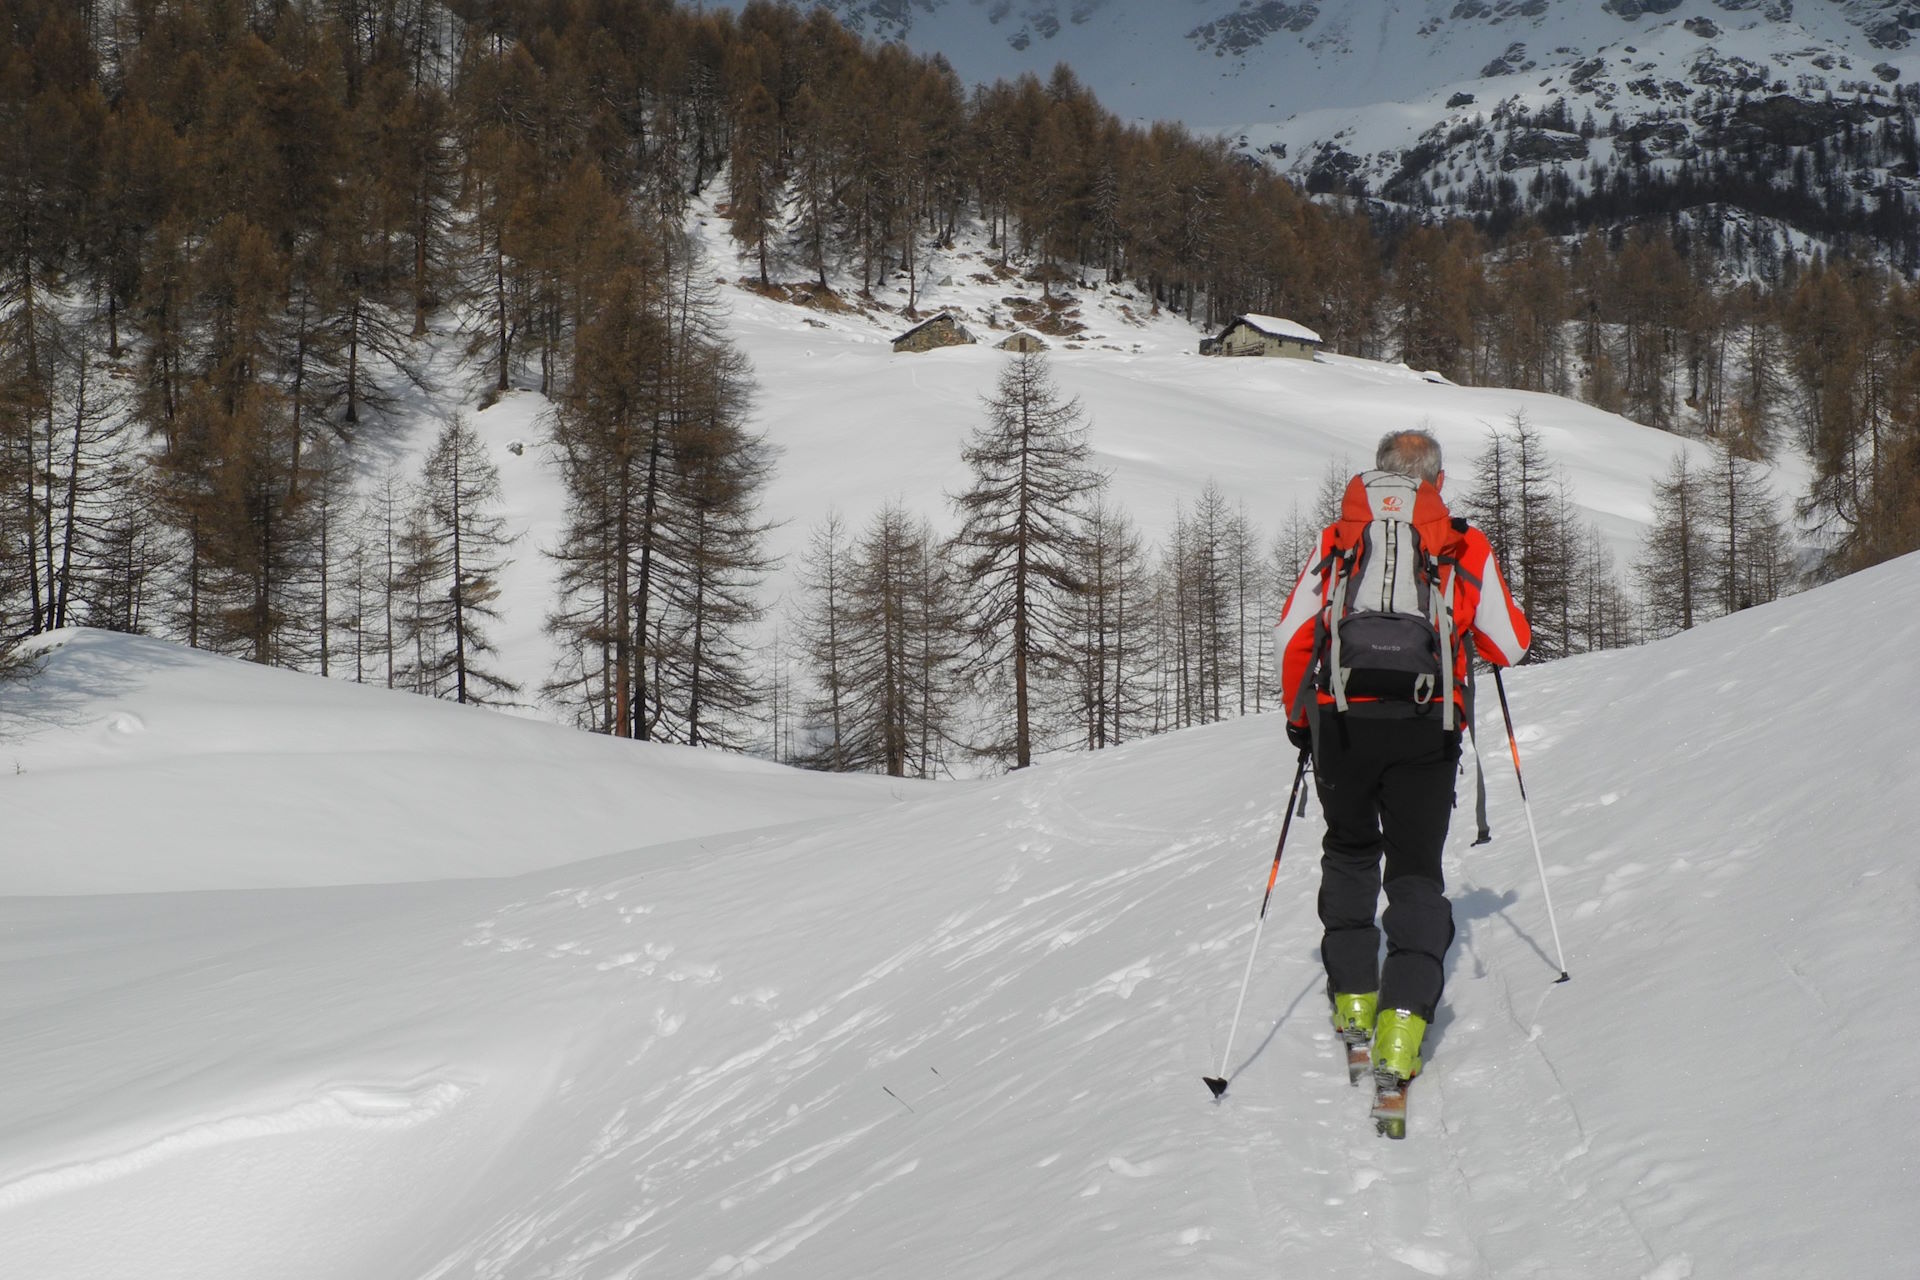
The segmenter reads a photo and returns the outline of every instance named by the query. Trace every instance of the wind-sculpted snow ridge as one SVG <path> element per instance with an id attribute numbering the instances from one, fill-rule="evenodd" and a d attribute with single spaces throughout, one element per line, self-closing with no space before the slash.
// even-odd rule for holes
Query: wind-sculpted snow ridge
<path id="1" fill-rule="evenodd" d="M 148 638 L 75 628 L 35 640 L 40 674 L 0 689 L 0 761 L 6 769 L 7 840 L 0 844 L 0 894 L 117 892 L 385 882 L 512 874 L 618 850 L 892 804 L 917 784 L 868 778 L 821 779 L 743 756 L 621 741 L 413 695 L 244 663 Z"/>
<path id="2" fill-rule="evenodd" d="M 919 803 L 620 854 L 515 879 L 405 886 L 0 901 L 1 1133 L 0 1275 L 149 1278 L 791 1276 L 1250 1275 L 1645 1278 L 1876 1275 L 1905 1248 L 1905 1211 L 1920 1189 L 1906 1146 L 1920 1110 L 1914 1091 L 1860 1076 L 1860 1053 L 1920 1032 L 1920 885 L 1904 837 L 1920 819 L 1914 739 L 1870 671 L 1895 671 L 1920 612 L 1920 559 L 1910 558 L 1650 646 L 1518 670 L 1506 682 L 1573 981 L 1559 986 L 1540 884 L 1500 730 L 1482 723 L 1495 840 L 1477 849 L 1463 821 L 1447 858 L 1459 936 L 1406 1143 L 1377 1141 L 1327 1025 L 1313 909 L 1317 804 L 1293 825 L 1221 1102 L 1209 1094 L 1253 934 L 1292 761 L 1275 716 L 1254 717 L 943 789 Z M 1837 619 L 1852 619 L 1847 664 L 1818 660 Z"/>
<path id="3" fill-rule="evenodd" d="M 408 1129 L 439 1117 L 463 1098 L 468 1090 L 448 1080 L 405 1086 L 366 1085 L 331 1088 L 315 1096 L 269 1111 L 209 1118 L 151 1139 L 125 1151 L 31 1173 L 0 1185 L 0 1213 L 128 1176 L 209 1148 L 336 1128 L 361 1129 L 374 1132 Z"/>

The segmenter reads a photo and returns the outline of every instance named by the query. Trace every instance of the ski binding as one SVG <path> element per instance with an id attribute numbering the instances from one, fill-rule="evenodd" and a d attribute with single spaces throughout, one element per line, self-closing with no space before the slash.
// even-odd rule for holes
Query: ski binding
<path id="1" fill-rule="evenodd" d="M 1371 1113 L 1378 1135 L 1395 1140 L 1403 1140 L 1406 1135 L 1406 1095 L 1409 1082 L 1389 1073 L 1382 1072 L 1375 1075 L 1375 1096 Z"/>

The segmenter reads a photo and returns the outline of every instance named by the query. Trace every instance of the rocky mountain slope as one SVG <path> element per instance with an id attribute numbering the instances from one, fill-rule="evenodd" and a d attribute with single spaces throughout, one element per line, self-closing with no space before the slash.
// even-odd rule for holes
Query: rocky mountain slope
<path id="1" fill-rule="evenodd" d="M 1911 266 L 1920 238 L 1906 211 L 1920 196 L 1914 117 L 1920 102 L 1920 3 L 1907 0 L 1363 0 L 1341 5 L 1281 0 L 1183 0 L 1151 5 L 1112 0 L 829 0 L 828 6 L 860 34 L 942 54 L 969 83 L 1050 70 L 1063 61 L 1120 116 L 1135 120 L 1171 119 L 1227 135 L 1316 191 L 1359 194 L 1399 206 L 1443 207 L 1486 217 L 1541 213 L 1559 230 L 1684 212 L 1704 229 L 1730 221 L 1748 228 L 1742 255 L 1761 237 L 1871 246 Z"/>

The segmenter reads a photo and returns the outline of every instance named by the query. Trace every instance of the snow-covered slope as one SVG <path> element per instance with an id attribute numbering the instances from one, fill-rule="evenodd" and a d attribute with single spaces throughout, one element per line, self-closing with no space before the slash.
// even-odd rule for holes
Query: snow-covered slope
<path id="1" fill-rule="evenodd" d="M 1920 1028 L 1920 884 L 1906 846 L 1920 814 L 1920 750 L 1875 673 L 1906 671 L 1905 638 L 1920 621 L 1920 560 L 1909 558 L 1659 644 L 1516 672 L 1507 683 L 1573 981 L 1559 987 L 1534 858 L 1498 731 L 1485 738 L 1496 840 L 1476 850 L 1457 829 L 1448 862 L 1461 931 L 1407 1142 L 1375 1140 L 1324 1027 L 1312 908 L 1318 814 L 1294 825 L 1221 1104 L 1200 1083 L 1218 1069 L 1291 768 L 1278 720 L 1257 717 L 924 793 L 900 806 L 602 858 L 502 881 L 0 900 L 0 1277 L 319 1277 L 1094 1276 L 1804 1277 L 1897 1275 L 1920 1178 L 1908 1151 L 1920 1105 L 1898 1060 Z M 119 872 L 137 889 L 171 760 L 71 763 L 119 843 Z M 356 735 L 331 734 L 304 756 L 255 755 L 252 790 L 297 795 L 357 751 Z M 547 738 L 475 739 L 474 766 L 511 777 Z M 249 701 L 261 673 L 227 663 L 201 672 L 203 700 Z M 433 830 L 439 807 L 426 795 L 386 816 L 400 841 Z M 113 733 L 104 697 L 71 702 L 70 735 Z M 29 774 L 0 777 L 8 823 L 37 804 Z M 160 652 L 127 649 L 126 687 L 157 679 Z M 735 777 L 737 804 L 762 805 L 767 774 Z M 1848 661 L 1825 660 L 1844 625 Z"/>
<path id="2" fill-rule="evenodd" d="M 1382 433 L 1421 424 L 1436 432 L 1449 456 L 1449 498 L 1465 494 L 1489 432 L 1523 412 L 1555 462 L 1565 467 L 1575 505 L 1607 537 L 1623 580 L 1650 519 L 1652 483 L 1681 449 L 1707 459 L 1701 446 L 1566 398 L 1507 389 L 1458 387 L 1423 371 L 1326 352 L 1315 362 L 1200 357 L 1201 330 L 1127 286 L 1073 288 L 1059 308 L 1047 308 L 1039 286 L 1001 269 L 977 241 L 963 238 L 957 249 L 934 251 L 916 300 L 920 316 L 951 308 L 984 337 L 982 344 L 896 355 L 889 340 L 915 323 L 895 313 L 910 301 L 904 280 L 875 290 L 889 310 L 839 311 L 794 306 L 740 287 L 722 290 L 730 337 L 752 362 L 758 387 L 752 423 L 778 451 L 763 511 L 773 525 L 767 548 L 783 562 L 766 583 L 765 598 L 776 607 L 788 596 L 811 530 L 834 509 L 857 531 L 880 506 L 896 500 L 945 531 L 953 529 L 950 499 L 970 482 L 961 453 L 1009 356 L 990 345 L 1037 309 L 1051 313 L 1058 330 L 1048 354 L 1059 389 L 1083 402 L 1097 464 L 1111 474 L 1110 497 L 1133 518 L 1151 545 L 1171 529 L 1178 505 L 1190 508 L 1210 479 L 1270 538 L 1297 507 L 1310 511 L 1329 462 L 1369 460 Z M 503 586 L 503 620 L 494 631 L 505 673 L 533 692 L 551 673 L 555 649 L 540 624 L 553 605 L 553 565 L 541 552 L 556 542 L 563 497 L 548 456 L 546 402 L 525 389 L 469 416 L 500 469 L 512 525 L 525 533 Z M 719 277 L 736 281 L 745 270 L 719 219 L 708 215 L 693 224 Z M 1804 491 L 1805 465 L 1789 459 L 1773 482 L 1783 499 Z M 423 451 L 434 423 L 414 436 Z"/>
<path id="3" fill-rule="evenodd" d="M 42 672 L 26 685 L 0 687 L 0 767 L 6 771 L 6 840 L 0 844 L 0 894 L 88 893 L 365 883 L 509 875 L 598 854 L 887 805 L 916 784 L 862 777 L 813 778 L 745 757 L 664 745 L 623 742 L 401 693 L 257 666 L 147 638 L 70 629 L 33 641 Z"/>

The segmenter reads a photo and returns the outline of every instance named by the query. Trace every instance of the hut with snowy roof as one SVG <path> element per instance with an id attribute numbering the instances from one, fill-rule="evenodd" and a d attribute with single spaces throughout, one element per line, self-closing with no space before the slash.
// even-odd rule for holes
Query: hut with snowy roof
<path id="1" fill-rule="evenodd" d="M 1038 352 L 1046 350 L 1049 345 L 1043 336 L 1034 330 L 1023 328 L 1009 335 L 995 344 L 997 349 L 1018 352 Z"/>
<path id="2" fill-rule="evenodd" d="M 1218 337 L 1202 343 L 1202 353 L 1229 356 L 1276 356 L 1311 360 L 1324 343 L 1318 334 L 1305 326 L 1286 319 L 1256 314 L 1238 315 Z"/>
<path id="3" fill-rule="evenodd" d="M 942 347 L 975 343 L 975 337 L 951 312 L 944 312 L 925 321 L 892 340 L 892 347 L 895 352 L 923 352 Z"/>

